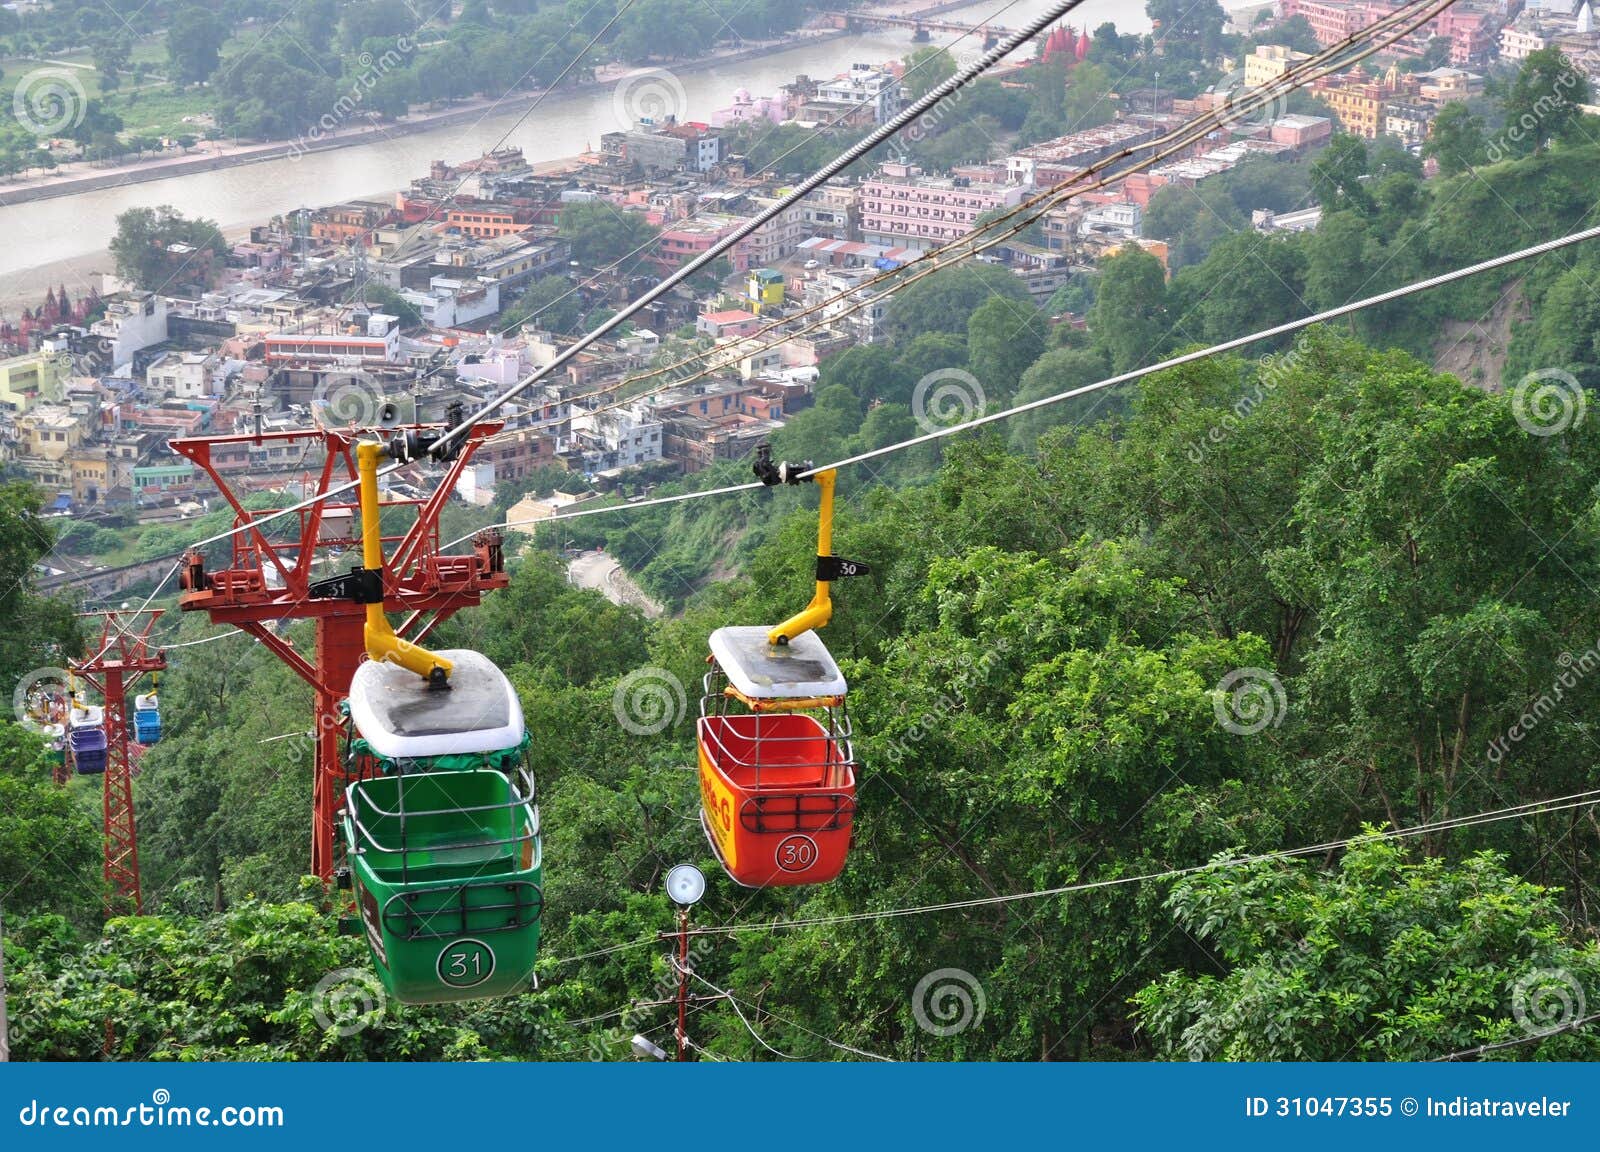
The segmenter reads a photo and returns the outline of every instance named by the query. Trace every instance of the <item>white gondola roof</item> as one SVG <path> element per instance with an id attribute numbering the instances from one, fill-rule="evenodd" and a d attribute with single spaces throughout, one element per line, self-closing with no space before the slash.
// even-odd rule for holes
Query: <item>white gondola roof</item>
<path id="1" fill-rule="evenodd" d="M 482 654 L 467 650 L 444 650 L 437 653 L 454 663 L 449 690 L 432 688 L 416 674 L 392 663 L 364 661 L 353 675 L 349 696 L 351 715 L 357 730 L 379 756 L 396 759 L 486 752 L 514 747 L 524 739 L 524 717 L 514 689 L 499 668 Z"/>
<path id="2" fill-rule="evenodd" d="M 807 631 L 783 646 L 772 646 L 767 639 L 769 628 L 757 625 L 718 628 L 710 637 L 711 652 L 732 686 L 745 696 L 754 699 L 784 699 L 841 696 L 847 692 L 846 680 L 816 631 Z"/>
<path id="3" fill-rule="evenodd" d="M 70 718 L 71 726 L 75 728 L 98 727 L 103 724 L 103 707 L 99 705 L 74 705 L 71 709 Z"/>

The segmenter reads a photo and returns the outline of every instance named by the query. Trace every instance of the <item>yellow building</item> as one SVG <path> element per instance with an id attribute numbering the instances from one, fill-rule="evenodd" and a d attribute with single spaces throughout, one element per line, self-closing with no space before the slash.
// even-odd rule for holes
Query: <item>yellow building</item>
<path id="1" fill-rule="evenodd" d="M 19 415 L 28 411 L 41 400 L 61 399 L 65 380 L 71 373 L 71 358 L 59 353 L 36 352 L 0 361 L 0 402 L 13 413 Z"/>
<path id="2" fill-rule="evenodd" d="M 39 405 L 16 421 L 21 446 L 25 456 L 62 464 L 84 441 L 84 429 L 81 422 L 64 407 L 56 405 Z"/>
<path id="3" fill-rule="evenodd" d="M 1244 85 L 1250 88 L 1261 87 L 1280 77 L 1294 64 L 1310 58 L 1308 54 L 1282 46 L 1269 44 L 1259 46 L 1244 58 Z"/>
<path id="4" fill-rule="evenodd" d="M 101 503 L 112 486 L 107 448 L 101 446 L 83 446 L 76 449 L 70 454 L 69 461 L 71 469 L 71 489 L 75 500 L 80 503 L 91 504 Z"/>
<path id="5" fill-rule="evenodd" d="M 785 283 L 782 274 L 772 269 L 760 268 L 749 270 L 746 283 L 747 297 L 753 306 L 753 311 L 759 314 L 764 308 L 783 305 L 785 297 Z"/>

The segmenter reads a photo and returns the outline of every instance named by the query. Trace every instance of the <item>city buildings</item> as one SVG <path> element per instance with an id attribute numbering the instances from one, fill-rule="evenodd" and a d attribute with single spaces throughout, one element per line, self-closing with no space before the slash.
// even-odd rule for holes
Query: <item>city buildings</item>
<path id="1" fill-rule="evenodd" d="M 867 241 L 926 248 L 958 239 L 972 230 L 978 218 L 988 212 L 1015 206 L 1022 199 L 1023 189 L 1017 185 L 978 183 L 964 177 L 942 177 L 926 175 L 921 168 L 902 163 L 885 163 L 877 175 L 863 182 L 860 199 L 861 233 Z"/>

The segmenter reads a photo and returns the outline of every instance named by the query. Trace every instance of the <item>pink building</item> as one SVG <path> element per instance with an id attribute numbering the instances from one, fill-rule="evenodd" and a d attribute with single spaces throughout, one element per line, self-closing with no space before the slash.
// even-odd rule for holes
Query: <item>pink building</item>
<path id="1" fill-rule="evenodd" d="M 977 218 L 995 209 L 1014 207 L 1022 199 L 1022 186 L 981 183 L 962 178 L 937 178 L 924 175 L 921 169 L 901 163 L 885 163 L 877 175 L 863 184 L 860 196 L 861 231 L 866 240 L 930 247 L 956 240 L 971 231 Z"/>
<path id="2" fill-rule="evenodd" d="M 759 317 L 749 312 L 735 309 L 717 312 L 705 313 L 697 317 L 696 330 L 701 333 L 719 339 L 744 337 L 752 334 L 763 325 Z"/>
<path id="3" fill-rule="evenodd" d="M 706 215 L 696 218 L 686 219 L 665 229 L 658 238 L 657 251 L 659 262 L 669 268 L 676 268 L 706 251 L 740 224 L 743 220 L 739 217 Z M 730 255 L 736 271 L 744 271 L 748 265 L 741 266 L 740 245 Z"/>
<path id="4" fill-rule="evenodd" d="M 713 111 L 711 125 L 718 128 L 758 120 L 765 120 L 775 125 L 781 124 L 786 117 L 782 100 L 772 97 L 753 97 L 747 89 L 741 88 L 734 93 L 733 104 Z"/>
<path id="5" fill-rule="evenodd" d="M 1394 44 L 1390 51 L 1398 55 L 1417 56 L 1422 54 L 1431 38 L 1443 37 L 1452 41 L 1451 63 L 1459 66 L 1481 62 L 1489 58 L 1496 46 L 1497 26 L 1490 13 L 1459 7 L 1447 9 L 1428 23 Z M 1281 0 L 1281 15 L 1284 20 L 1299 14 L 1307 18 L 1320 45 L 1330 46 L 1387 16 L 1402 6 L 1400 0 Z"/>

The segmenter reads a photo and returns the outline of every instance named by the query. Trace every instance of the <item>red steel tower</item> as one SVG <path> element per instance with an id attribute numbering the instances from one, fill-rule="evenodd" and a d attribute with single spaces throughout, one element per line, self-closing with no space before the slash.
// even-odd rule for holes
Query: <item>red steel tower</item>
<path id="1" fill-rule="evenodd" d="M 85 614 L 102 620 L 101 636 L 90 658 L 71 662 L 72 671 L 100 692 L 104 702 L 103 720 L 106 737 L 106 767 L 102 782 L 104 834 L 104 878 L 106 885 L 106 916 L 142 911 L 135 817 L 131 784 L 135 764 L 129 738 L 126 698 L 129 689 L 146 673 L 157 673 L 167 668 L 164 654 L 158 650 L 151 652 L 147 639 L 162 610 L 128 612 L 110 611 Z"/>
<path id="2" fill-rule="evenodd" d="M 364 604 L 341 598 L 313 598 L 313 564 L 348 554 L 353 565 L 360 561 L 358 506 L 354 491 L 315 504 L 298 512 L 298 532 L 277 543 L 267 537 L 297 523 L 293 516 L 259 528 L 256 522 L 272 513 L 245 509 L 218 458 L 267 451 L 269 445 L 289 443 L 324 449 L 321 469 L 312 494 L 322 495 L 357 476 L 353 450 L 358 431 L 323 428 L 176 439 L 169 445 L 206 472 L 235 513 L 235 526 L 246 529 L 231 536 L 232 556 L 227 568 L 209 572 L 201 552 L 190 552 L 181 572 L 179 606 L 183 611 L 206 611 L 214 622 L 236 626 L 258 640 L 300 675 L 314 690 L 316 757 L 313 793 L 311 870 L 326 881 L 333 876 L 335 820 L 347 779 L 341 759 L 339 706 L 364 655 Z M 383 573 L 384 610 L 406 613 L 396 632 L 415 643 L 460 609 L 478 604 L 484 592 L 507 586 L 499 531 L 478 532 L 469 555 L 440 555 L 438 518 L 461 472 L 481 442 L 501 429 L 503 422 L 483 422 L 473 426 L 431 497 L 386 500 L 382 508 L 415 510 L 404 530 L 383 537 L 389 562 Z M 315 620 L 315 650 L 310 660 L 267 626 L 271 621 L 304 618 Z M 385 532 L 396 532 L 386 515 Z M 338 574 L 325 565 L 321 576 Z"/>

